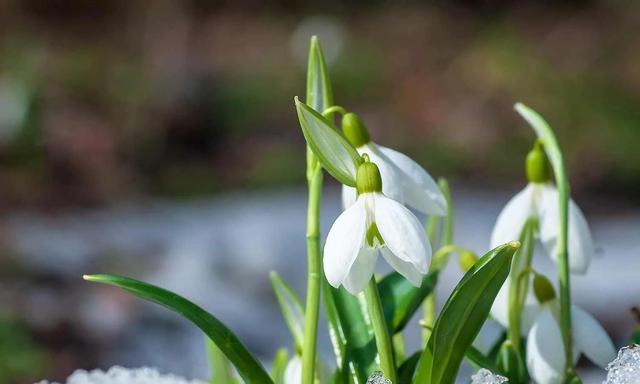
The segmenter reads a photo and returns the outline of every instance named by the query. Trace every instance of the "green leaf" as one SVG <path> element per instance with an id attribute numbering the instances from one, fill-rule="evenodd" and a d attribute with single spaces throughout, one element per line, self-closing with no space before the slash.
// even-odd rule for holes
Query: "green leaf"
<path id="1" fill-rule="evenodd" d="M 312 36 L 310 42 L 308 68 L 307 85 L 306 104 L 315 110 L 321 112 L 333 105 L 333 93 L 326 63 L 317 36 Z"/>
<path id="2" fill-rule="evenodd" d="M 332 338 L 339 348 L 336 352 L 337 364 L 344 375 L 350 376 L 354 383 L 366 383 L 367 377 L 378 368 L 376 361 L 377 353 L 374 334 L 371 324 L 368 318 L 368 310 L 365 303 L 342 288 L 337 289 L 330 286 L 325 278 L 323 289 Z"/>
<path id="3" fill-rule="evenodd" d="M 507 376 L 510 382 L 514 383 L 529 382 L 527 375 L 527 369 L 521 355 L 510 340 L 506 340 L 502 345 L 499 352 L 497 361 L 499 369 L 503 375 Z M 493 371 L 497 373 L 499 371 Z"/>
<path id="4" fill-rule="evenodd" d="M 378 288 L 384 311 L 386 320 L 388 325 L 394 333 L 402 331 L 415 312 L 419 309 L 423 301 L 433 290 L 437 282 L 439 270 L 434 270 L 423 277 L 422 284 L 419 288 L 414 286 L 400 274 L 396 272 L 391 273 L 381 280 L 378 284 Z"/>
<path id="5" fill-rule="evenodd" d="M 210 383 L 215 384 L 232 384 L 236 382 L 233 376 L 233 371 L 229 361 L 224 354 L 211 339 L 207 337 L 206 341 L 211 373 Z"/>
<path id="6" fill-rule="evenodd" d="M 405 360 L 398 368 L 398 384 L 410 384 L 416 368 L 420 359 L 421 355 L 421 351 L 418 351 Z"/>
<path id="7" fill-rule="evenodd" d="M 500 288 L 503 284 L 508 275 L 513 255 L 520 245 L 515 242 L 497 247 L 486 254 L 466 273 L 451 294 L 435 323 L 433 331 L 427 346 L 424 350 L 413 382 L 417 384 L 449 384 L 454 383 L 461 362 L 466 352 L 471 345 L 489 314 L 490 309 Z"/>
<path id="8" fill-rule="evenodd" d="M 498 374 L 502 374 L 502 370 L 498 369 L 498 368 L 494 362 L 473 346 L 469 346 L 465 354 L 465 358 L 477 369 L 484 368 L 489 370 L 494 373 Z"/>
<path id="9" fill-rule="evenodd" d="M 288 363 L 288 352 L 286 348 L 280 348 L 276 353 L 272 366 L 272 372 L 273 380 L 274 384 L 285 384 L 285 375 L 286 367 Z"/>
<path id="10" fill-rule="evenodd" d="M 258 384 L 273 383 L 270 377 L 259 362 L 247 349 L 237 337 L 218 319 L 190 301 L 170 291 L 136 280 L 119 276 L 101 274 L 97 275 L 85 275 L 84 280 L 112 285 L 122 288 L 137 296 L 161 305 L 183 316 L 202 330 L 220 349 L 234 366 L 244 381 L 249 384 Z"/>
<path id="11" fill-rule="evenodd" d="M 354 147 L 334 128 L 332 123 L 315 110 L 304 103 L 300 102 L 296 96 L 295 103 L 298 117 L 306 142 L 323 167 L 335 178 L 343 184 L 350 186 L 355 187 L 356 174 L 358 166 L 362 160 Z"/>
<path id="12" fill-rule="evenodd" d="M 277 272 L 272 271 L 270 274 L 271 283 L 286 323 L 292 335 L 296 351 L 301 352 L 302 350 L 304 335 L 304 310 L 300 300 L 292 289 L 280 276 Z"/>

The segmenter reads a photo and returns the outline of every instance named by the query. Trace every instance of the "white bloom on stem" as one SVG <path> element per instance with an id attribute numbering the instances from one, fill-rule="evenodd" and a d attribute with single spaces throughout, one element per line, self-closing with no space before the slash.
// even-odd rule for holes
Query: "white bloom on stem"
<path id="1" fill-rule="evenodd" d="M 329 283 L 336 288 L 342 285 L 353 295 L 363 291 L 373 275 L 379 250 L 392 267 L 416 286 L 421 286 L 422 276 L 426 274 L 431 254 L 431 248 L 421 223 L 406 207 L 381 193 L 382 185 L 376 164 L 365 162 L 358 168 L 358 189 L 360 193 L 355 203 L 344 211 L 336 220 L 329 231 L 324 249 L 324 272 Z"/>
<path id="2" fill-rule="evenodd" d="M 541 304 L 540 310 L 533 322 L 527 338 L 526 364 L 530 375 L 537 384 L 557 384 L 561 382 L 563 375 L 565 363 L 565 352 L 559 324 L 560 307 L 556 298 Z M 575 363 L 580 355 L 584 354 L 590 361 L 603 368 L 616 356 L 616 350 L 611 340 L 604 329 L 594 317 L 587 312 L 572 304 L 571 309 L 572 325 L 573 357 Z"/>
<path id="3" fill-rule="evenodd" d="M 531 217 L 537 217 L 539 222 L 537 235 L 548 255 L 555 261 L 557 257 L 557 242 L 559 230 L 559 207 L 558 192 L 555 186 L 549 183 L 529 183 L 524 189 L 513 197 L 505 206 L 498 217 L 491 236 L 491 246 L 494 247 L 518 239 L 527 220 Z M 568 245 L 569 267 L 572 273 L 585 273 L 595 252 L 592 236 L 587 222 L 579 207 L 570 199 L 568 215 Z"/>
<path id="4" fill-rule="evenodd" d="M 397 151 L 379 145 L 371 141 L 368 131 L 358 116 L 352 113 L 348 113 L 343 116 L 342 127 L 344 134 L 360 155 L 368 155 L 371 161 L 378 166 L 383 184 L 382 192 L 387 196 L 398 202 L 409 206 L 423 213 L 443 216 L 446 215 L 447 203 L 443 194 L 434 179 L 416 162 L 407 156 Z M 354 187 L 343 186 L 342 196 L 343 208 L 348 208 L 356 202 L 357 193 Z"/>
<path id="5" fill-rule="evenodd" d="M 76 371 L 66 380 L 66 384 L 207 384 L 205 381 L 191 380 L 184 379 L 173 375 L 164 375 L 159 373 L 156 369 L 144 367 L 143 368 L 129 369 L 117 366 L 114 366 L 106 372 L 99 370 L 88 371 L 80 370 Z M 44 380 L 37 384 L 55 384 Z"/>

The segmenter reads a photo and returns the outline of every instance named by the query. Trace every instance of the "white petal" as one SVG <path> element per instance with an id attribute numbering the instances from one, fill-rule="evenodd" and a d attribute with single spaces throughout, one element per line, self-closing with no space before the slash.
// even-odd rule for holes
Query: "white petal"
<path id="1" fill-rule="evenodd" d="M 382 181 L 382 191 L 385 195 L 402 204 L 405 204 L 405 198 L 403 184 L 403 175 L 399 168 L 384 154 L 380 150 L 373 142 L 360 147 L 357 149 L 360 155 L 367 154 L 372 162 L 378 166 Z"/>
<path id="2" fill-rule="evenodd" d="M 284 377 L 284 384 L 301 384 L 302 380 L 302 361 L 300 357 L 296 355 L 289 361 L 286 367 Z"/>
<path id="3" fill-rule="evenodd" d="M 413 264 L 417 271 L 426 275 L 428 263 L 431 257 L 431 248 L 422 225 L 414 215 L 405 207 L 401 204 L 381 194 L 374 194 L 374 202 L 375 222 L 385 245 L 394 256 L 402 261 Z"/>
<path id="4" fill-rule="evenodd" d="M 346 185 L 342 184 L 342 206 L 345 210 L 351 206 L 356 202 L 357 197 L 357 193 L 356 188 L 350 187 Z"/>
<path id="5" fill-rule="evenodd" d="M 524 226 L 529 217 L 534 214 L 533 199 L 534 186 L 530 184 L 517 194 L 508 202 L 500 213 L 498 217 L 491 236 L 491 247 L 493 248 L 511 241 L 517 241 Z"/>
<path id="6" fill-rule="evenodd" d="M 563 373 L 565 361 L 564 352 L 560 330 L 555 319 L 549 310 L 545 309 L 539 315 L 529 333 L 527 341 L 527 366 L 529 373 L 536 383 L 541 384 L 556 384 L 560 383 Z"/>
<path id="7" fill-rule="evenodd" d="M 572 335 L 574 343 L 574 348 L 586 355 L 591 361 L 603 368 L 616 357 L 616 350 L 606 331 L 592 315 L 572 304 Z"/>
<path id="8" fill-rule="evenodd" d="M 345 289 L 352 294 L 355 295 L 363 291 L 371 279 L 373 275 L 377 259 L 377 250 L 364 245 L 361 249 L 356 259 L 343 282 Z"/>
<path id="9" fill-rule="evenodd" d="M 578 206 L 570 199 L 569 206 L 569 242 L 568 246 L 570 270 L 574 273 L 585 273 L 595 252 L 595 249 L 589 227 L 585 218 Z M 557 238 L 559 231 L 559 220 L 558 191 L 554 186 L 548 185 L 543 187 L 543 191 L 540 209 L 540 238 L 549 256 L 555 261 L 557 258 Z"/>
<path id="10" fill-rule="evenodd" d="M 446 215 L 447 203 L 445 198 L 439 187 L 432 177 L 416 162 L 404 154 L 400 152 L 382 146 L 378 146 L 381 152 L 385 155 L 406 175 L 404 192 L 406 203 L 424 213 L 438 215 L 442 216 Z"/>
<path id="11" fill-rule="evenodd" d="M 509 317 L 508 313 L 509 299 L 509 286 L 511 278 L 508 277 L 497 295 L 490 312 L 492 317 L 500 324 L 504 327 L 508 328 Z M 539 304 L 530 286 L 527 292 L 527 296 L 525 300 L 521 317 L 521 335 L 526 336 L 539 314 L 541 309 Z"/>
<path id="12" fill-rule="evenodd" d="M 413 263 L 408 262 L 404 261 L 397 257 L 385 246 L 380 248 L 380 249 L 383 256 L 393 269 L 399 272 L 403 276 L 412 284 L 417 287 L 421 286 L 423 275 L 417 268 Z"/>
<path id="13" fill-rule="evenodd" d="M 366 222 L 365 203 L 363 199 L 358 199 L 356 203 L 342 213 L 336 220 L 332 226 L 328 234 L 324 249 L 324 271 L 328 281 L 333 287 L 338 287 L 346 277 L 360 250 L 363 246 L 365 241 Z"/>

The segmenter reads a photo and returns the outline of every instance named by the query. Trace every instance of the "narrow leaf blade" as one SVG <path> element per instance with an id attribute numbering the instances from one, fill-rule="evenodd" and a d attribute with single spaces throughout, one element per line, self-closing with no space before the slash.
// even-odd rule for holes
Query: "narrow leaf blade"
<path id="1" fill-rule="evenodd" d="M 333 93 L 327 67 L 321 47 L 317 36 L 312 36 L 310 42 L 308 68 L 306 104 L 315 110 L 321 112 L 333 105 Z"/>
<path id="2" fill-rule="evenodd" d="M 454 383 L 459 366 L 466 352 L 478 333 L 489 314 L 490 309 L 500 288 L 508 275 L 513 255 L 520 245 L 514 242 L 497 247 L 486 254 L 465 274 L 450 296 L 436 321 L 433 332 L 425 349 L 420 361 L 414 383 L 450 384 Z"/>
<path id="3" fill-rule="evenodd" d="M 234 366 L 236 370 L 246 383 L 255 384 L 273 383 L 270 377 L 259 362 L 248 350 L 232 331 L 216 318 L 197 305 L 174 293 L 150 284 L 124 277 L 112 275 L 100 274 L 83 276 L 85 280 L 119 287 L 139 297 L 161 305 L 181 315 L 198 327 L 216 344 Z"/>
<path id="4" fill-rule="evenodd" d="M 301 127 L 306 141 L 313 153 L 318 159 L 321 165 L 335 178 L 342 183 L 349 186 L 355 187 L 355 180 L 357 168 L 361 160 L 359 155 L 355 149 L 333 126 L 333 124 L 319 113 L 305 103 L 301 103 L 296 96 L 295 103 L 299 121 Z"/>
<path id="5" fill-rule="evenodd" d="M 293 290 L 280 276 L 277 272 L 271 272 L 270 276 L 271 284 L 281 309 L 282 314 L 294 340 L 294 345 L 297 351 L 302 351 L 302 348 L 304 336 L 304 310 L 300 300 Z"/>

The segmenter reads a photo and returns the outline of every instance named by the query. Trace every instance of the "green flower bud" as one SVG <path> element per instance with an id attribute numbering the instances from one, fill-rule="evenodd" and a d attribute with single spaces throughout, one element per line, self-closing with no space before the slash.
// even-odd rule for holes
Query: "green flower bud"
<path id="1" fill-rule="evenodd" d="M 342 126 L 343 134 L 347 139 L 354 147 L 358 148 L 370 142 L 371 140 L 368 130 L 363 122 L 356 114 L 352 113 L 345 113 L 342 118 Z"/>
<path id="2" fill-rule="evenodd" d="M 470 251 L 466 250 L 459 253 L 459 257 L 458 259 L 460 267 L 464 272 L 468 271 L 474 266 L 478 259 L 477 255 Z"/>
<path id="3" fill-rule="evenodd" d="M 356 178 L 356 186 L 358 194 L 373 192 L 382 192 L 382 182 L 379 170 L 377 166 L 371 162 L 366 154 L 363 157 L 364 161 L 358 168 Z"/>
<path id="4" fill-rule="evenodd" d="M 541 140 L 536 140 L 533 148 L 528 154 L 526 158 L 526 172 L 529 182 L 536 183 L 544 183 L 551 180 L 551 170 L 550 165 L 542 144 Z"/>
<path id="5" fill-rule="evenodd" d="M 553 286 L 549 280 L 543 275 L 539 274 L 535 274 L 533 282 L 533 286 L 534 292 L 538 300 L 541 304 L 554 299 L 556 297 L 555 290 Z"/>

